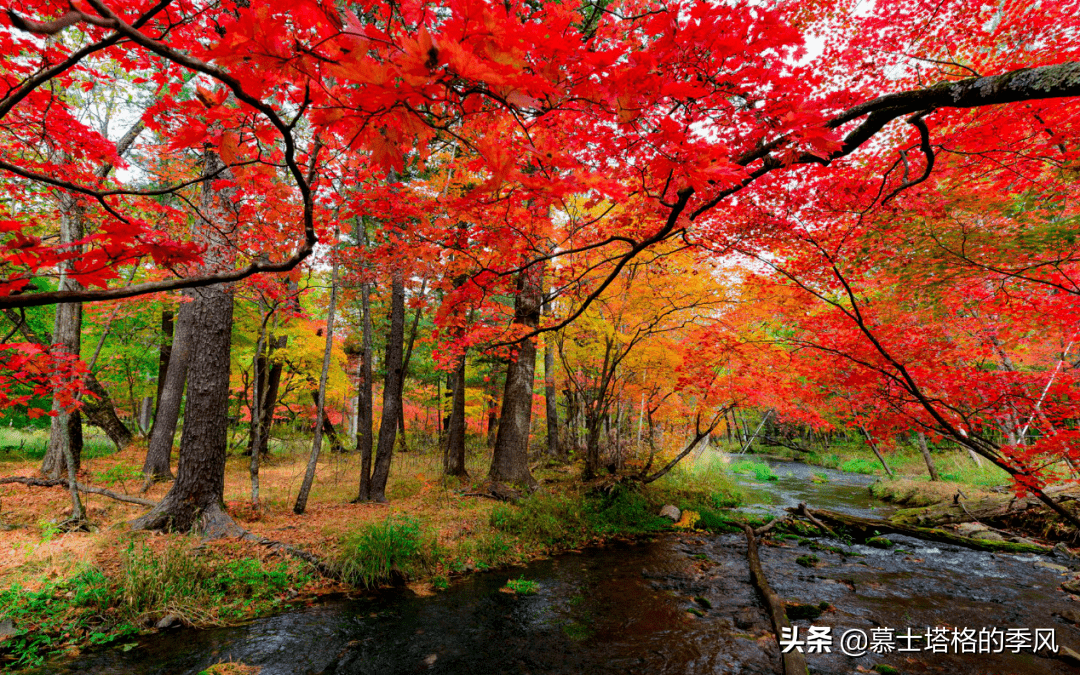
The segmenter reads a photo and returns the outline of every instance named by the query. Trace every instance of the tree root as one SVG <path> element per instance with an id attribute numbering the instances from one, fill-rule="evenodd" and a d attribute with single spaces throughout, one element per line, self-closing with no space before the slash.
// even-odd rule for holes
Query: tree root
<path id="1" fill-rule="evenodd" d="M 251 542 L 268 548 L 276 553 L 288 555 L 299 559 L 311 565 L 323 576 L 336 581 L 341 581 L 341 575 L 323 560 L 312 554 L 285 543 L 259 536 L 242 527 L 220 505 L 213 505 L 200 511 L 187 528 L 176 527 L 175 514 L 171 514 L 164 501 L 148 513 L 130 522 L 129 527 L 134 530 L 158 530 L 167 532 L 187 529 L 202 535 L 204 539 L 223 539 L 232 538 Z"/>
<path id="2" fill-rule="evenodd" d="M 98 494 L 118 501 L 145 506 L 156 506 L 158 502 L 146 499 L 120 494 L 104 489 L 86 485 L 76 482 L 76 489 L 82 493 Z M 68 478 L 46 479 L 16 476 L 0 478 L 0 484 L 22 484 L 27 486 L 48 487 L 69 487 Z"/>
<path id="3" fill-rule="evenodd" d="M 760 562 L 753 529 L 748 524 L 745 528 L 748 549 L 747 556 L 753 584 L 763 597 L 779 645 L 783 628 L 791 628 L 783 603 L 777 594 L 770 587 Z M 784 675 L 807 675 L 808 670 L 805 658 L 801 652 L 794 650 L 781 654 Z"/>

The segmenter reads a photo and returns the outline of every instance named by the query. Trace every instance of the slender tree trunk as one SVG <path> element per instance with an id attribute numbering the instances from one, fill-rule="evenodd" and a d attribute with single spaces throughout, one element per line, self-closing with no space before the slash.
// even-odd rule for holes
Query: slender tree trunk
<path id="1" fill-rule="evenodd" d="M 533 487 L 537 484 L 529 471 L 528 454 L 536 355 L 535 338 L 528 338 L 517 344 L 518 351 L 509 361 L 498 430 L 489 475 L 490 480 Z M 523 270 L 518 278 L 518 292 L 515 301 L 515 324 L 534 330 L 539 324 L 543 294 L 542 286 L 544 266 L 538 263 Z"/>
<path id="2" fill-rule="evenodd" d="M 327 318 L 326 340 L 317 396 L 317 420 L 311 453 L 303 481 L 293 508 L 294 513 L 299 515 L 304 513 L 316 470 L 322 442 L 323 428 L 326 424 L 326 388 L 333 347 L 333 337 L 337 291 L 337 276 L 338 266 L 336 256 L 332 264 L 331 289 Z"/>
<path id="3" fill-rule="evenodd" d="M 332 452 L 339 453 L 344 452 L 344 447 L 337 430 L 331 419 L 324 403 L 322 409 L 322 413 L 319 417 L 321 420 L 321 426 L 322 433 L 326 436 L 330 443 Z M 313 401 L 318 409 L 319 394 L 318 389 L 310 391 Z"/>
<path id="4" fill-rule="evenodd" d="M 545 394 L 547 441 L 547 453 L 550 458 L 555 458 L 559 456 L 557 398 L 555 375 L 555 363 L 554 350 L 548 338 L 545 342 L 544 362 L 545 368 Z"/>
<path id="5" fill-rule="evenodd" d="M 880 452 L 876 444 L 864 426 L 860 422 L 859 426 L 863 433 L 870 447 L 875 455 L 879 460 L 889 477 L 893 477 L 893 472 L 887 464 L 883 456 Z"/>
<path id="6" fill-rule="evenodd" d="M 364 282 L 361 287 L 362 317 L 362 346 L 359 381 L 356 442 L 361 458 L 361 474 L 357 501 L 368 501 L 370 494 L 370 478 L 373 444 L 373 364 L 372 325 L 370 311 L 370 302 L 371 284 Z"/>
<path id="7" fill-rule="evenodd" d="M 161 343 L 159 349 L 159 359 L 156 392 L 154 403 L 155 414 L 159 408 L 167 374 L 168 365 L 170 360 L 174 333 L 174 322 L 175 316 L 173 311 L 163 309 L 161 316 Z M 153 431 L 151 427 L 151 436 Z"/>
<path id="8" fill-rule="evenodd" d="M 397 429 L 397 416 L 402 403 L 402 377 L 404 330 L 404 304 L 405 294 L 403 273 L 395 270 L 392 277 L 390 327 L 387 339 L 385 363 L 386 372 L 383 394 L 383 407 L 376 455 L 372 472 L 369 500 L 379 502 L 386 502 L 385 492 Z"/>
<path id="9" fill-rule="evenodd" d="M 227 442 L 231 339 L 233 312 L 233 288 L 231 284 L 217 284 L 192 290 L 189 343 L 191 352 L 199 357 L 190 364 L 187 383 L 188 391 L 177 476 L 170 490 L 155 508 L 131 523 L 132 528 L 187 531 L 198 530 L 211 537 L 238 534 L 241 530 L 224 509 L 224 476 Z M 211 178 L 205 178 L 202 185 L 202 209 L 207 225 L 197 221 L 196 239 L 205 243 L 204 268 L 211 271 L 231 266 L 231 244 L 225 236 L 235 228 L 235 215 L 231 192 L 214 190 Z M 217 173 L 215 180 L 230 178 L 217 154 L 209 150 L 205 152 L 204 177 Z"/>
<path id="10" fill-rule="evenodd" d="M 916 435 L 918 445 L 921 453 L 927 466 L 931 481 L 941 481 L 932 459 L 926 440 L 925 434 L 920 431 Z"/>
<path id="11" fill-rule="evenodd" d="M 453 390 L 450 419 L 447 435 L 447 448 L 444 465 L 444 473 L 449 476 L 468 477 L 465 462 L 465 438 L 466 434 L 465 395 L 466 356 L 464 352 L 456 358 L 456 365 L 453 375 Z"/>
<path id="12" fill-rule="evenodd" d="M 254 507 L 259 507 L 259 476 L 262 434 L 262 411 L 266 404 L 267 372 L 267 359 L 264 353 L 267 342 L 267 323 L 270 317 L 265 315 L 260 324 L 260 330 L 253 362 L 253 382 L 252 403 L 250 408 L 251 432 L 249 447 L 251 458 L 249 462 L 249 473 L 251 485 L 251 502 Z M 264 302 L 260 299 L 260 313 L 265 311 Z"/>
<path id="13" fill-rule="evenodd" d="M 169 480 L 173 478 L 170 467 L 170 461 L 186 382 L 191 351 L 192 311 L 193 302 L 181 302 L 177 316 L 169 361 L 148 446 L 143 472 L 148 483 L 159 480 Z M 191 293 L 185 293 L 186 297 L 191 297 Z"/>
<path id="14" fill-rule="evenodd" d="M 486 436 L 486 444 L 488 448 L 494 448 L 497 436 L 499 407 L 498 396 L 498 388 L 493 371 L 490 377 L 490 387 L 487 394 L 487 413 Z"/>

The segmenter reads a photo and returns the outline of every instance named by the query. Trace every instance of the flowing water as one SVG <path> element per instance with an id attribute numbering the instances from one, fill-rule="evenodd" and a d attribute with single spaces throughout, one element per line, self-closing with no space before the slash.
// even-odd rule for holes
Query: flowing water
<path id="1" fill-rule="evenodd" d="M 568 554 L 520 568 L 474 575 L 431 597 L 420 597 L 405 589 L 387 590 L 361 599 L 329 601 L 239 627 L 209 630 L 176 629 L 143 638 L 139 643 L 88 654 L 74 662 L 50 667 L 50 673 L 193 674 L 218 661 L 233 660 L 262 667 L 261 675 L 393 673 L 551 673 L 746 674 L 779 672 L 780 657 L 767 616 L 750 581 L 743 535 L 670 534 Z M 759 548 L 763 566 L 775 591 L 783 598 L 810 604 L 829 603 L 829 609 L 816 619 L 795 621 L 804 635 L 811 625 L 841 634 L 850 629 L 924 633 L 928 627 L 1054 629 L 1057 643 L 1080 648 L 1080 629 L 1056 615 L 1080 609 L 1059 588 L 1064 572 L 1040 565 L 1064 561 L 1033 556 L 982 553 L 895 537 L 896 549 L 841 546 L 842 554 L 791 542 Z M 886 663 L 902 673 L 1017 674 L 1080 673 L 1063 661 L 1034 655 L 1030 649 L 1014 654 L 933 653 L 927 650 L 846 656 L 836 640 L 831 652 L 806 655 L 812 673 L 858 673 Z M 860 515 L 880 515 L 886 510 L 867 495 L 870 478 L 791 463 L 776 463 L 777 481 L 746 482 L 752 510 L 777 512 L 801 502 Z M 499 592 L 509 575 L 537 581 L 539 593 L 527 597 Z M 811 553 L 819 559 L 815 567 L 800 567 L 794 559 Z M 963 639 L 948 652 L 963 650 L 969 643 Z"/>

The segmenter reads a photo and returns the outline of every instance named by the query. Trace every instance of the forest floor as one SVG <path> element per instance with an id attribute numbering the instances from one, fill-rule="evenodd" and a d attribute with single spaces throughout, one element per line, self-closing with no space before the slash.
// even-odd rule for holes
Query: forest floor
<path id="1" fill-rule="evenodd" d="M 336 580 L 318 574 L 309 565 L 254 543 L 234 540 L 204 541 L 195 536 L 127 531 L 125 524 L 148 509 L 90 493 L 82 496 L 94 532 L 65 532 L 58 526 L 70 513 L 70 497 L 65 489 L 0 484 L 0 636 L 0 668 L 38 665 L 46 658 L 171 625 L 224 625 L 275 612 L 291 605 L 389 583 L 407 583 L 418 595 L 437 592 L 461 574 L 518 564 L 613 537 L 630 536 L 671 527 L 655 514 L 664 503 L 704 510 L 736 504 L 735 489 L 722 467 L 699 462 L 695 470 L 679 470 L 641 491 L 628 491 L 600 498 L 587 496 L 578 466 L 533 466 L 542 490 L 520 507 L 470 495 L 483 481 L 443 480 L 439 453 L 396 453 L 387 490 L 388 504 L 350 503 L 358 491 L 359 457 L 355 454 L 323 453 L 305 514 L 296 516 L 292 510 L 308 458 L 299 440 L 294 449 L 264 459 L 260 472 L 261 508 L 251 507 L 247 457 L 229 456 L 224 494 L 230 515 L 252 534 L 312 552 L 337 574 Z M 85 460 L 79 482 L 157 501 L 170 487 L 164 482 L 142 494 L 141 466 L 145 450 L 138 446 Z M 35 476 L 39 459 L 0 457 L 0 476 Z M 483 451 L 469 455 L 469 475 L 483 477 L 489 459 Z"/>

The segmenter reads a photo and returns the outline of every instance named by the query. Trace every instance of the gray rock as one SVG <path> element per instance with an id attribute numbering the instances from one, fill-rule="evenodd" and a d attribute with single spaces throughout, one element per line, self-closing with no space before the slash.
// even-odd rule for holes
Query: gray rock
<path id="1" fill-rule="evenodd" d="M 14 625 L 13 621 L 9 618 L 6 618 L 0 622 L 0 638 L 5 638 L 13 636 L 18 632 Z"/>
<path id="2" fill-rule="evenodd" d="M 963 536 L 971 537 L 976 535 L 977 533 L 984 532 L 988 530 L 986 526 L 979 523 L 969 522 L 958 524 L 956 529 L 957 533 Z"/>
<path id="3" fill-rule="evenodd" d="M 974 537 L 981 540 L 1000 542 L 1006 541 L 1005 537 L 998 533 L 986 530 L 974 533 Z"/>
<path id="4" fill-rule="evenodd" d="M 672 522 L 678 522 L 681 518 L 681 511 L 673 505 L 668 504 L 662 507 L 659 514 L 662 517 L 668 518 Z"/>
<path id="5" fill-rule="evenodd" d="M 161 620 L 157 622 L 156 627 L 158 629 L 166 629 L 176 624 L 180 621 L 180 615 L 173 613 L 168 613 Z"/>
<path id="6" fill-rule="evenodd" d="M 1034 567 L 1039 567 L 1060 572 L 1068 572 L 1069 570 L 1067 567 L 1060 565 L 1049 563 L 1042 561 L 1038 561 L 1034 563 Z"/>

